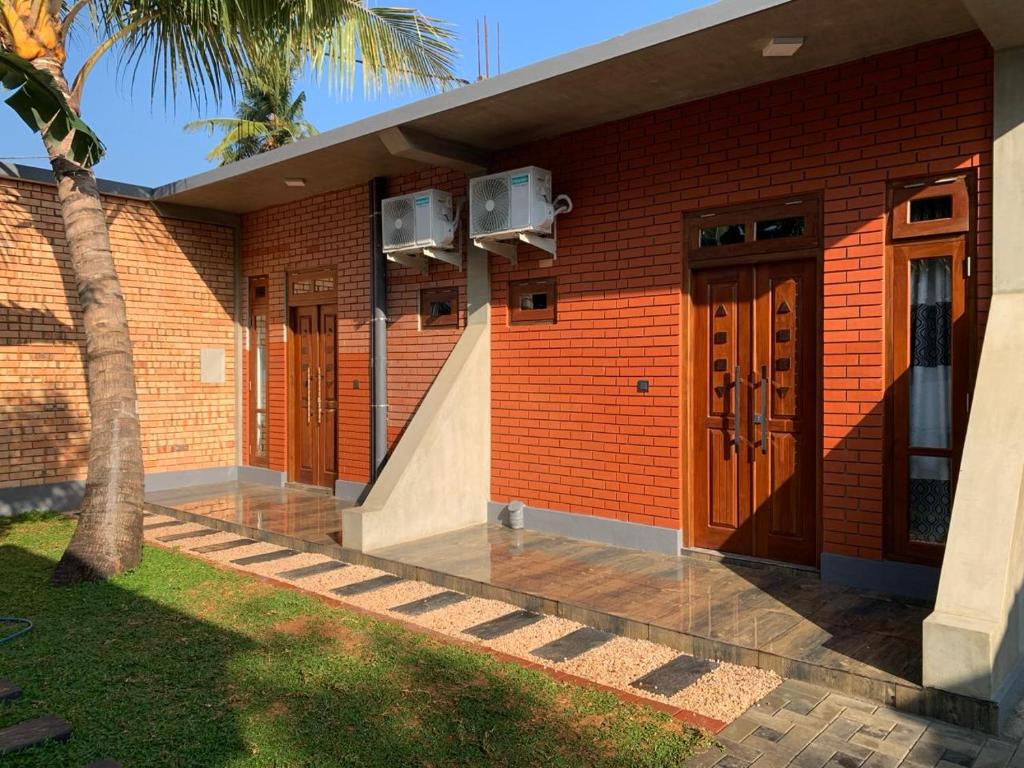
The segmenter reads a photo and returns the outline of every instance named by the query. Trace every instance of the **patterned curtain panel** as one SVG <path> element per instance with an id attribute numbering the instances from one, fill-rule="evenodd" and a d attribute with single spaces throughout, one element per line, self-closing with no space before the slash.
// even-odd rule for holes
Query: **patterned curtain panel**
<path id="1" fill-rule="evenodd" d="M 912 541 L 944 544 L 948 533 L 951 505 L 950 458 L 913 455 L 913 448 L 949 449 L 951 445 L 951 426 L 952 261 L 947 257 L 914 260 L 910 262 L 911 315 L 910 320 L 910 443 L 912 451 L 909 464 L 909 531 Z"/>

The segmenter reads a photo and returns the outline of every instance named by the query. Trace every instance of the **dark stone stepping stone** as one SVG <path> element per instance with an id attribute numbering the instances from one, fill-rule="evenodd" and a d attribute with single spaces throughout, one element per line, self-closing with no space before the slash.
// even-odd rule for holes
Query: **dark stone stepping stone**
<path id="1" fill-rule="evenodd" d="M 194 538 L 208 536 L 222 532 L 214 529 L 203 529 L 198 531 L 172 534 L 166 536 L 158 537 L 157 541 L 169 543 Z"/>
<path id="2" fill-rule="evenodd" d="M 14 753 L 37 745 L 50 740 L 65 741 L 72 735 L 72 725 L 58 716 L 46 715 L 41 717 L 25 721 L 6 728 L 0 729 L 0 755 Z"/>
<path id="3" fill-rule="evenodd" d="M 254 539 L 240 538 L 214 544 L 200 546 L 192 549 L 197 553 L 209 553 L 222 551 L 247 545 L 257 543 Z"/>
<path id="4" fill-rule="evenodd" d="M 372 591 L 404 581 L 403 579 L 397 576 L 389 574 L 367 580 L 358 582 L 331 590 L 335 594 L 341 596 L 350 596 L 357 595 Z"/>
<path id="5" fill-rule="evenodd" d="M 275 575 L 279 578 L 296 580 L 331 572 L 348 566 L 347 564 L 339 561 L 327 561 L 319 564 L 288 570 Z"/>
<path id="6" fill-rule="evenodd" d="M 172 520 L 170 521 L 159 523 L 155 523 L 143 526 L 144 531 L 149 531 L 184 525 L 183 521 Z"/>
<path id="7" fill-rule="evenodd" d="M 22 692 L 19 686 L 12 682 L 7 680 L 0 679 L 0 701 L 8 701 L 20 698 Z"/>
<path id="8" fill-rule="evenodd" d="M 529 652 L 535 656 L 553 662 L 562 662 L 579 656 L 586 652 L 604 644 L 613 638 L 613 634 L 589 627 L 584 627 Z"/>
<path id="9" fill-rule="evenodd" d="M 284 549 L 266 553 L 254 555 L 232 560 L 232 564 L 244 566 L 268 562 L 293 556 L 298 554 L 295 550 L 289 549 Z"/>
<path id="10" fill-rule="evenodd" d="M 410 616 L 417 616 L 456 604 L 468 599 L 467 595 L 452 591 L 446 591 L 391 608 L 394 612 Z"/>
<path id="11" fill-rule="evenodd" d="M 632 687 L 669 697 L 690 686 L 701 677 L 717 668 L 719 663 L 683 655 L 653 670 L 646 675 L 631 683 Z"/>
<path id="12" fill-rule="evenodd" d="M 526 610 L 519 610 L 477 625 L 463 631 L 482 640 L 490 640 L 507 634 L 537 622 L 544 618 L 542 614 Z"/>

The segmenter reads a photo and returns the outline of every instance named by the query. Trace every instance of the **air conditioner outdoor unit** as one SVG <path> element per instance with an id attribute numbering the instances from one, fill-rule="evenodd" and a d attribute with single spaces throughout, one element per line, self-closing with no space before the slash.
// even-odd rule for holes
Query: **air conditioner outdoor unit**
<path id="1" fill-rule="evenodd" d="M 453 213 L 452 196 L 448 193 L 434 188 L 415 193 L 384 199 L 381 204 L 381 221 L 383 250 L 387 254 L 420 251 L 426 249 L 445 250 L 450 248 L 455 240 L 456 222 Z"/>
<path id="2" fill-rule="evenodd" d="M 470 179 L 470 236 L 477 241 L 518 239 L 523 234 L 547 236 L 552 234 L 555 215 L 554 201 L 552 195 L 552 177 L 549 171 L 533 166 Z"/>

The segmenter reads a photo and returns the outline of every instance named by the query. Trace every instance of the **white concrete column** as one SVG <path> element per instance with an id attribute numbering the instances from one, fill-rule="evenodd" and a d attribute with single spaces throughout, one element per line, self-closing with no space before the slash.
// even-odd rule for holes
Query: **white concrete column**
<path id="1" fill-rule="evenodd" d="M 1024 687 L 1024 596 L 1024 391 L 1024 46 L 997 52 L 995 63 L 993 241 L 994 294 L 986 331 L 935 609 L 924 623 L 924 685 L 999 703 L 1002 721 Z"/>

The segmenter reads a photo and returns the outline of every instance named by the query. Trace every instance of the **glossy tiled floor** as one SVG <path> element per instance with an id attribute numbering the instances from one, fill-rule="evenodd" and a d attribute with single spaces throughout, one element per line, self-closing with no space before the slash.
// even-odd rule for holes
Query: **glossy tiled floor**
<path id="1" fill-rule="evenodd" d="M 675 557 L 636 551 L 551 535 L 483 525 L 369 553 L 379 560 L 543 598 L 569 618 L 575 610 L 580 621 L 588 624 L 598 614 L 622 618 L 625 631 L 665 642 L 693 643 L 681 650 L 709 657 L 774 668 L 785 676 L 799 675 L 793 664 L 846 673 L 844 689 L 857 680 L 892 691 L 901 686 L 918 687 L 921 667 L 921 624 L 929 608 L 843 588 L 823 585 L 813 572 L 739 564 L 692 556 Z M 341 545 L 341 504 L 331 497 L 257 485 L 230 484 L 148 494 L 151 503 L 320 545 Z"/>
<path id="2" fill-rule="evenodd" d="M 322 544 L 341 544 L 341 510 L 347 505 L 328 495 L 246 483 L 229 483 L 147 493 L 146 500 L 151 503 L 199 514 L 215 519 Z"/>
<path id="3" fill-rule="evenodd" d="M 517 532 L 498 526 L 481 526 L 373 552 L 376 556 L 510 588 L 686 634 L 882 680 L 919 685 L 921 664 L 921 624 L 929 608 L 821 583 L 816 573 L 779 568 L 765 568 L 692 556 L 670 557 L 526 531 Z"/>

